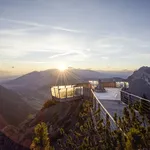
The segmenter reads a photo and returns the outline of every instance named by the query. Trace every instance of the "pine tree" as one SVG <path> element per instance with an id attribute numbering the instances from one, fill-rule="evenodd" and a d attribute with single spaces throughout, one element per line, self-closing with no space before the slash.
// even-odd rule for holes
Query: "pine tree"
<path id="1" fill-rule="evenodd" d="M 37 124 L 34 130 L 34 134 L 35 134 L 34 138 L 30 147 L 31 150 L 52 150 L 52 148 L 50 146 L 50 141 L 48 135 L 48 129 L 46 123 L 42 122 L 38 124 Z"/>

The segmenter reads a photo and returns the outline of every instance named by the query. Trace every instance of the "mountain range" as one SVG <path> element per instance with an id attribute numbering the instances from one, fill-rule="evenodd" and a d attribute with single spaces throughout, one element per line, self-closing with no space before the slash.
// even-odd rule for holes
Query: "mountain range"
<path id="1" fill-rule="evenodd" d="M 4 83 L 2 85 L 6 88 L 10 89 L 17 93 L 30 105 L 36 109 L 41 109 L 41 107 L 45 100 L 50 98 L 50 87 L 56 85 L 76 84 L 77 83 L 86 81 L 91 80 L 96 80 L 100 78 L 109 78 L 114 77 L 114 72 L 112 74 L 109 72 L 103 72 L 91 70 L 77 69 L 75 69 L 71 68 L 73 69 L 68 69 L 63 73 L 59 71 L 56 69 L 51 69 L 43 71 L 35 71 L 22 76 Z M 117 76 L 117 72 L 115 77 L 120 77 L 119 76 L 119 73 L 118 76 Z"/>

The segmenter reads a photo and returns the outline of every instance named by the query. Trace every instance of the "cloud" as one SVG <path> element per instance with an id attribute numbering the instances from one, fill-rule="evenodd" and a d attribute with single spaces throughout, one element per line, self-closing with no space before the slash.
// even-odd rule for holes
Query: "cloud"
<path id="1" fill-rule="evenodd" d="M 2 37 L 0 41 L 0 59 L 7 59 L 12 60 L 16 59 L 20 61 L 27 60 L 32 59 L 36 61 L 42 61 L 46 59 L 53 58 L 60 58 L 63 56 L 70 56 L 66 58 L 71 61 L 71 57 L 74 61 L 77 60 L 78 62 L 79 57 L 82 57 L 84 61 L 85 58 L 89 56 L 92 51 L 88 50 L 87 41 L 80 37 L 77 38 L 75 35 L 65 34 L 67 33 L 60 33 L 52 32 L 49 34 L 40 34 L 40 35 L 36 33 L 27 34 L 23 34 L 23 35 L 18 33 L 17 35 L 10 34 L 1 36 Z M 22 31 L 23 29 L 14 30 L 14 32 L 16 31 L 20 32 L 20 30 Z"/>
<path id="2" fill-rule="evenodd" d="M 49 62 L 45 61 L 22 61 L 22 63 L 35 64 L 47 64 Z"/>
<path id="3" fill-rule="evenodd" d="M 0 33 L 2 35 L 22 35 L 26 33 L 27 32 L 35 30 L 39 30 L 38 29 L 37 27 L 28 27 L 28 28 L 14 29 L 6 29 L 8 30 L 4 29 L 6 30 L 1 30 Z"/>
<path id="4" fill-rule="evenodd" d="M 108 60 L 110 58 L 106 56 L 102 56 L 101 58 L 105 60 Z"/>
<path id="5" fill-rule="evenodd" d="M 50 56 L 49 58 L 54 58 L 62 56 L 64 56 L 72 54 L 72 52 L 65 52 L 67 53 L 63 53 Z"/>
<path id="6" fill-rule="evenodd" d="M 60 27 L 56 26 L 46 25 L 34 22 L 24 21 L 10 19 L 4 18 L 0 18 L 0 21 L 6 21 L 18 24 L 22 24 L 23 25 L 36 27 L 43 28 L 49 28 L 55 30 L 63 31 L 75 33 L 79 33 L 83 31 L 81 31 L 68 28 Z"/>
<path id="7" fill-rule="evenodd" d="M 67 28 L 52 26 L 30 22 L 15 20 L 7 20 L 8 21 L 23 25 L 25 25 L 24 28 L 16 29 L 9 29 L 1 30 L 0 33 L 1 37 L 0 38 L 0 60 L 3 60 L 7 58 L 10 62 L 15 60 L 19 61 L 23 63 L 33 64 L 39 64 L 39 66 L 44 66 L 52 64 L 59 63 L 64 61 L 67 64 L 71 64 L 71 63 L 80 65 L 80 62 L 85 65 L 89 66 L 93 65 L 94 66 L 106 66 L 107 62 L 111 62 L 111 65 L 115 65 L 124 64 L 124 67 L 131 58 L 139 58 L 142 56 L 143 61 L 148 61 L 148 57 L 141 54 L 146 53 L 150 53 L 148 43 L 144 41 L 138 39 L 134 39 L 126 37 L 109 36 L 101 37 L 91 35 L 83 34 L 70 34 L 76 32 L 81 32 Z M 67 32 L 57 32 L 54 30 L 63 31 Z M 1 18 L 0 20 L 6 20 Z M 122 55 L 125 58 L 121 58 Z M 122 61 L 119 63 L 116 61 Z"/>
<path id="8" fill-rule="evenodd" d="M 70 52 L 61 53 L 50 56 L 49 58 L 55 58 L 63 56 L 69 56 L 67 55 L 71 56 L 69 55 L 73 56 L 77 56 L 75 55 L 79 56 L 79 55 L 83 57 L 84 58 L 88 56 L 83 52 L 81 51 L 68 51 Z M 72 58 L 71 57 L 71 59 L 72 59 Z"/>
<path id="9" fill-rule="evenodd" d="M 32 22 L 24 21 L 16 20 L 4 18 L 0 18 L 1 21 L 6 21 L 14 23 L 21 24 L 29 26 L 43 27 L 47 27 L 44 25 Z"/>
<path id="10" fill-rule="evenodd" d="M 109 56 L 118 57 L 120 55 L 129 55 L 129 54 L 133 56 L 138 55 L 136 54 L 150 53 L 149 46 L 148 42 L 144 40 L 140 39 L 125 37 L 117 37 L 109 36 L 111 37 L 99 38 L 101 39 L 96 39 L 93 44 L 93 49 L 95 50 L 95 54 L 96 52 L 101 56 L 105 55 Z"/>
<path id="11" fill-rule="evenodd" d="M 52 29 L 64 31 L 77 33 L 81 33 L 82 32 L 83 34 L 83 31 L 76 30 L 67 28 L 59 27 L 56 26 L 52 27 Z"/>
<path id="12" fill-rule="evenodd" d="M 150 45 L 146 44 L 145 45 L 141 45 L 142 48 L 150 48 Z"/>

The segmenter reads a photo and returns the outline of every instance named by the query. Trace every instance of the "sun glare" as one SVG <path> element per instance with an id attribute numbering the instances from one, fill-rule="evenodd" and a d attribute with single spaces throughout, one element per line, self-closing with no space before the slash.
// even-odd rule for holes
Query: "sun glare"
<path id="1" fill-rule="evenodd" d="M 63 72 L 68 68 L 64 65 L 60 65 L 58 68 L 60 72 Z"/>

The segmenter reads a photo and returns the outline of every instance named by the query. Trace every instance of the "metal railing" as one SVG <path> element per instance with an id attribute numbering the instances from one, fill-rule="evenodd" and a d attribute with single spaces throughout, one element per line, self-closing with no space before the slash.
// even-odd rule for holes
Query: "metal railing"
<path id="1" fill-rule="evenodd" d="M 135 105 L 141 105 L 141 108 L 144 113 L 150 115 L 150 100 L 146 99 L 143 98 L 127 92 L 122 90 L 121 93 L 121 101 L 128 105 L 134 106 Z"/>
<path id="2" fill-rule="evenodd" d="M 109 117 L 110 125 L 111 130 L 115 130 L 118 129 L 118 125 L 116 123 L 114 119 L 106 109 L 100 101 L 96 96 L 92 89 L 91 90 L 92 98 L 91 96 L 93 105 L 93 111 L 95 112 L 99 110 L 98 117 L 99 119 L 103 119 L 104 126 L 105 124 L 106 126 L 106 121 L 107 115 Z"/>

